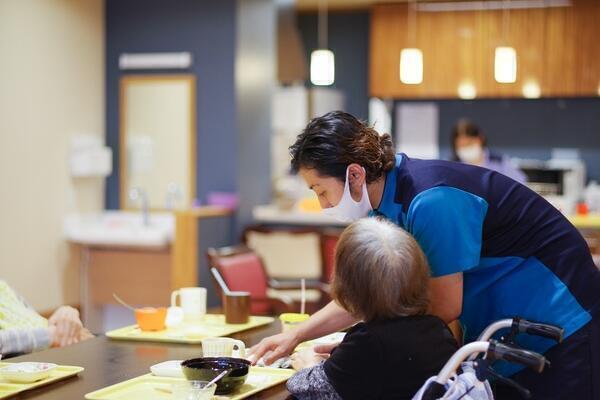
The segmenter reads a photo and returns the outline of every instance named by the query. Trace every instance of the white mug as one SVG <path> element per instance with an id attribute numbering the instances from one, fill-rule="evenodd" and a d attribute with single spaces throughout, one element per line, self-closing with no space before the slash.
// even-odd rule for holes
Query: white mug
<path id="1" fill-rule="evenodd" d="M 180 297 L 181 308 L 183 309 L 184 319 L 190 321 L 201 319 L 206 313 L 206 306 L 207 292 L 205 288 L 197 287 L 186 287 L 172 292 L 171 297 L 171 307 L 177 307 L 177 296 Z"/>
<path id="2" fill-rule="evenodd" d="M 230 338 L 224 337 L 215 337 L 211 338 L 206 338 L 201 341 L 202 345 L 202 349 L 203 357 L 231 357 L 233 353 L 234 347 L 237 346 L 239 353 L 239 357 L 244 358 L 245 356 L 245 345 L 242 341 Z"/>

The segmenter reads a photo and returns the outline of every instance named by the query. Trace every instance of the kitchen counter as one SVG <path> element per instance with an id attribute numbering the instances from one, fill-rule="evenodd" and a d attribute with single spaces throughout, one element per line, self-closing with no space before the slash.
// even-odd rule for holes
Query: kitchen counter
<path id="1" fill-rule="evenodd" d="M 347 225 L 347 223 L 338 221 L 334 218 L 328 216 L 319 211 L 312 212 L 293 210 L 285 210 L 273 205 L 265 205 L 261 206 L 258 206 L 253 209 L 253 218 L 257 223 L 266 224 L 292 225 L 315 226 L 338 226 L 343 227 Z"/>
<path id="2" fill-rule="evenodd" d="M 600 230 L 600 214 L 589 214 L 587 215 L 574 215 L 568 216 L 569 221 L 576 227 L 579 229 L 596 229 Z"/>

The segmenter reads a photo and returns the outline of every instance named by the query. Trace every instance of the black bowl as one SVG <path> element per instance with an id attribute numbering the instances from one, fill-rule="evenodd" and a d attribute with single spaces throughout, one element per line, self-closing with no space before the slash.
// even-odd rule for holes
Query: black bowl
<path id="1" fill-rule="evenodd" d="M 224 394 L 232 392 L 242 386 L 245 382 L 249 371 L 250 361 L 244 359 L 228 357 L 207 357 L 203 358 L 196 358 L 183 361 L 181 365 L 183 373 L 188 380 L 210 381 L 225 370 L 231 369 L 231 371 L 217 382 L 216 394 Z"/>

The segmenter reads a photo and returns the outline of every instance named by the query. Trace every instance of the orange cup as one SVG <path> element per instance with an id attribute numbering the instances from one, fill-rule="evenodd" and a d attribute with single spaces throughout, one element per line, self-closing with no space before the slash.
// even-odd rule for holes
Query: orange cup
<path id="1" fill-rule="evenodd" d="M 157 331 L 165 329 L 165 322 L 167 310 L 165 307 L 156 308 L 150 307 L 143 307 L 135 310 L 135 315 L 137 323 L 139 327 L 142 331 Z"/>

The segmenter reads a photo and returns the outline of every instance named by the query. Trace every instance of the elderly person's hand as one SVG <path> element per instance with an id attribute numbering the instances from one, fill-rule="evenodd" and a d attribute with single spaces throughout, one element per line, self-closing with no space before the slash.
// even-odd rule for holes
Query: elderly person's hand
<path id="1" fill-rule="evenodd" d="M 322 361 L 327 359 L 330 355 L 326 353 L 316 353 L 313 348 L 310 348 L 299 351 L 295 353 L 290 356 L 292 363 L 293 368 L 298 371 L 305 368 L 309 368 L 318 364 Z"/>
<path id="2" fill-rule="evenodd" d="M 80 342 L 83 341 L 94 338 L 96 336 L 90 332 L 87 328 L 83 328 L 80 332 L 79 339 Z"/>
<path id="3" fill-rule="evenodd" d="M 51 346 L 56 347 L 61 347 L 73 344 L 79 342 L 83 325 L 79 317 L 79 311 L 72 307 L 68 306 L 62 306 L 56 310 L 48 320 L 48 322 L 51 334 Z"/>

